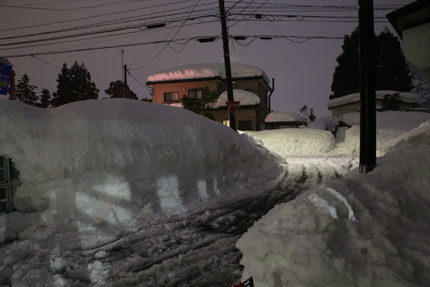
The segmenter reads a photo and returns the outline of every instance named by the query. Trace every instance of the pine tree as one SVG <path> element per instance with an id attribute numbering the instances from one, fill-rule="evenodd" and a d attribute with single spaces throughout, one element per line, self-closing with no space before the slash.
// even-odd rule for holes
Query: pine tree
<path id="1" fill-rule="evenodd" d="M 33 85 L 30 85 L 30 80 L 27 74 L 24 74 L 20 80 L 18 80 L 18 83 L 16 87 L 16 96 L 18 100 L 26 104 L 37 106 L 38 104 L 38 96 L 37 96 L 35 91 L 37 87 Z"/>
<path id="2" fill-rule="evenodd" d="M 40 107 L 43 108 L 48 108 L 51 103 L 51 96 L 49 90 L 45 89 L 44 88 L 41 92 L 40 101 Z"/>
<path id="3" fill-rule="evenodd" d="M 114 82 L 110 82 L 109 87 L 109 88 L 105 90 L 106 94 L 107 94 L 112 98 L 125 98 L 137 100 L 138 99 L 136 94 L 131 90 L 127 84 L 125 84 L 121 81 L 118 80 Z"/>
<path id="4" fill-rule="evenodd" d="M 58 106 L 77 101 L 80 101 L 92 99 L 97 99 L 99 90 L 96 87 L 95 83 L 91 81 L 91 77 L 89 72 L 83 63 L 80 66 L 76 61 L 71 68 L 67 68 L 67 64 L 63 64 L 63 67 L 60 74 L 58 76 L 57 83 L 57 91 L 53 95 L 53 99 L 51 103 L 54 106 Z"/>
<path id="5" fill-rule="evenodd" d="M 411 73 L 401 49 L 400 42 L 387 28 L 374 38 L 375 56 L 375 90 L 386 90 L 409 91 L 412 89 L 412 82 Z M 333 93 L 330 97 L 330 99 L 344 96 L 353 93 L 359 92 L 359 43 L 358 28 L 352 34 L 344 37 L 343 52 L 337 58 L 338 65 L 335 70 L 331 87 Z"/>

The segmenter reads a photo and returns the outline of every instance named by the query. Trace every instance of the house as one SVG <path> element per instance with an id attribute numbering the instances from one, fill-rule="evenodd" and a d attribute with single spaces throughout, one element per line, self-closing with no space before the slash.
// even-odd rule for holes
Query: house
<path id="1" fill-rule="evenodd" d="M 272 129 L 293 128 L 297 128 L 302 125 L 306 125 L 307 123 L 307 118 L 302 115 L 296 113 L 292 113 L 282 112 L 273 111 L 266 116 L 265 121 L 265 125 L 266 129 Z"/>
<path id="2" fill-rule="evenodd" d="M 152 102 L 162 104 L 176 105 L 180 104 L 183 97 L 196 98 L 201 98 L 206 91 L 214 93 L 219 96 L 217 102 L 209 107 L 215 120 L 229 126 L 229 119 L 227 106 L 224 104 L 227 98 L 226 93 L 226 80 L 224 64 L 220 63 L 202 63 L 182 66 L 172 68 L 150 75 L 146 84 L 152 88 Z M 264 120 L 269 110 L 269 104 L 270 96 L 273 91 L 269 83 L 269 79 L 264 71 L 260 68 L 251 65 L 241 64 L 231 64 L 234 94 L 233 92 L 234 100 L 241 102 L 236 113 L 236 125 L 239 130 L 259 130 L 264 129 Z"/>
<path id="3" fill-rule="evenodd" d="M 406 58 L 413 66 L 427 84 L 430 83 L 430 13 L 430 1 L 426 0 L 419 0 L 403 7 L 388 14 L 387 17 L 395 29 L 398 34 L 402 39 L 403 52 Z"/>
<path id="4" fill-rule="evenodd" d="M 400 92 L 388 90 L 380 90 L 376 92 L 376 106 L 377 110 L 392 110 L 405 111 L 412 110 L 417 107 L 418 107 L 420 98 L 416 94 L 407 92 Z M 330 100 L 326 105 L 331 112 L 333 116 L 340 116 L 347 113 L 356 112 L 360 110 L 360 93 L 355 93 Z"/>

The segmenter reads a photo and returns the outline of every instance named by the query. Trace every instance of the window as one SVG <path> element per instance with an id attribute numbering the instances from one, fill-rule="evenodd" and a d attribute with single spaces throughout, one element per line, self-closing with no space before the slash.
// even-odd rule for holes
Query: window
<path id="1" fill-rule="evenodd" d="M 202 99 L 204 91 L 203 89 L 195 89 L 193 90 L 189 90 L 188 93 L 188 97 L 191 98 L 198 99 Z"/>
<path id="2" fill-rule="evenodd" d="M 179 93 L 177 92 L 168 92 L 164 93 L 164 101 L 167 102 L 178 102 L 179 100 Z"/>
<path id="3" fill-rule="evenodd" d="M 9 159 L 5 157 L 1 156 L 0 157 L 0 214 L 12 211 L 11 191 L 10 180 L 10 170 Z"/>

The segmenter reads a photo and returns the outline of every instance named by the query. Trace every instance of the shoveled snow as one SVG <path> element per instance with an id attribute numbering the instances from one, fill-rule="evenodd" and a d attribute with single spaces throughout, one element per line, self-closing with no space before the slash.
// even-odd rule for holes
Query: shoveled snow
<path id="1" fill-rule="evenodd" d="M 250 105 L 256 105 L 260 103 L 260 99 L 259 96 L 251 92 L 244 90 L 238 89 L 234 89 L 233 92 L 234 101 L 240 101 L 239 105 L 241 106 Z M 228 101 L 227 91 L 223 91 L 220 95 L 217 100 L 217 101 L 212 104 L 210 104 L 210 107 L 215 108 L 223 106 L 226 106 L 226 102 Z"/>
<path id="2" fill-rule="evenodd" d="M 243 133 L 252 137 L 256 141 L 265 146 L 266 148 L 284 158 L 293 157 L 309 157 L 323 155 L 334 149 L 336 147 L 334 135 L 331 132 L 327 131 L 303 128 L 287 128 L 285 129 L 259 131 L 247 131 Z"/>
<path id="3" fill-rule="evenodd" d="M 377 91 L 376 92 L 376 99 L 380 99 L 380 100 L 384 99 L 385 94 L 386 95 L 396 95 L 400 101 L 406 102 L 409 103 L 417 103 L 420 101 L 420 97 L 417 95 L 413 93 L 407 92 L 401 92 L 389 90 L 379 90 Z M 347 95 L 338 98 L 332 99 L 325 105 L 329 108 L 329 109 L 335 107 L 351 103 L 358 102 L 360 101 L 360 93 L 355 93 Z"/>
<path id="4" fill-rule="evenodd" d="M 266 123 L 271 122 L 299 122 L 306 123 L 307 121 L 306 117 L 296 113 L 281 112 L 277 111 L 273 111 L 266 116 L 265 121 Z"/>
<path id="5" fill-rule="evenodd" d="M 170 68 L 153 74 L 148 77 L 148 81 L 154 82 L 163 81 L 167 81 L 191 79 L 210 78 L 214 78 L 219 77 L 225 80 L 225 67 L 223 63 L 201 63 L 197 64 L 193 64 Z M 258 67 L 246 64 L 232 63 L 231 66 L 232 78 L 253 77 L 260 76 L 264 78 L 267 83 L 269 83 L 268 77 L 262 69 Z"/>
<path id="6" fill-rule="evenodd" d="M 185 110 L 154 104 L 123 100 L 90 101 L 79 102 L 53 109 L 40 109 L 31 107 L 18 102 L 8 101 L 0 102 L 0 154 L 6 155 L 12 159 L 20 173 L 21 184 L 16 189 L 14 204 L 19 211 L 37 210 L 43 212 L 42 217 L 46 223 L 55 225 L 70 220 L 85 220 L 89 218 L 96 223 L 133 224 L 145 206 L 155 212 L 181 214 L 215 206 L 234 197 L 249 196 L 258 191 L 269 189 L 275 185 L 280 172 L 279 160 L 267 153 L 259 152 L 248 142 L 230 129 Z M 248 158 L 245 164 L 243 158 Z"/>
<path id="7" fill-rule="evenodd" d="M 375 286 L 428 286 L 430 282 L 430 235 L 428 231 L 430 227 L 430 189 L 430 122 L 426 122 L 416 129 L 402 136 L 402 140 L 384 157 L 378 161 L 378 165 L 373 172 L 366 175 L 360 175 L 355 171 L 343 179 L 330 181 L 318 187 L 311 188 L 292 201 L 277 206 L 259 221 L 238 241 L 237 246 L 243 254 L 242 263 L 245 267 L 243 279 L 253 275 L 255 286 L 329 286 L 333 287 L 354 286 L 360 287 Z"/>
<path id="8" fill-rule="evenodd" d="M 430 120 L 430 113 L 420 112 L 414 112 L 392 111 L 386 111 L 384 112 L 377 112 L 376 124 L 378 129 L 395 130 L 404 131 L 408 131 L 412 129 L 417 127 L 421 123 Z M 356 125 L 360 125 L 360 113 L 356 112 L 357 113 L 348 113 L 340 116 L 339 120 L 350 126 Z"/>
<path id="9" fill-rule="evenodd" d="M 228 128 L 183 109 L 123 99 L 111 99 L 75 103 L 52 109 L 40 109 L 9 101 L 0 101 L 0 154 L 11 157 L 15 168 L 20 172 L 19 178 L 13 180 L 18 211 L 0 217 L 0 286 L 230 286 L 240 279 L 239 253 L 235 247 L 237 240 L 253 223 L 277 203 L 292 199 L 291 193 L 306 187 L 312 187 L 290 202 L 278 205 L 251 228 L 237 244 L 244 254 L 242 262 L 245 266 L 243 277 L 253 275 L 257 286 L 429 286 L 429 200 L 428 193 L 430 166 L 430 122 L 421 123 L 427 119 L 409 114 L 414 120 L 414 130 L 391 134 L 388 128 L 396 122 L 400 125 L 405 119 L 397 113 L 390 113 L 389 126 L 378 126 L 379 156 L 377 169 L 365 176 L 346 173 L 357 165 L 358 126 L 338 129 L 336 139 L 331 131 L 303 128 L 244 133 L 239 135 Z M 346 175 L 345 179 L 329 180 Z"/>

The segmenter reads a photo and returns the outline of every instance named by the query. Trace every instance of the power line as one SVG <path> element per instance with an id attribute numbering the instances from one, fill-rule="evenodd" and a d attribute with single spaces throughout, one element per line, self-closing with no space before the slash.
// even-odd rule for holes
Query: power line
<path id="1" fill-rule="evenodd" d="M 36 56 L 32 54 L 30 56 L 33 58 L 38 60 L 46 64 L 58 69 L 60 69 L 62 68 L 49 62 Z"/>
<path id="2" fill-rule="evenodd" d="M 33 10 L 54 11 L 71 11 L 84 10 L 89 9 L 98 8 L 115 4 L 127 2 L 136 2 L 136 0 L 124 0 L 122 1 L 114 1 L 106 3 L 96 4 L 89 6 L 84 6 L 72 8 L 47 8 L 31 6 L 13 5 L 4 4 L 0 4 L 0 7 L 10 8 L 21 9 Z M 48 4 L 56 4 L 59 2 L 51 2 Z M 70 3 L 70 1 L 65 1 L 62 3 Z M 45 2 L 46 5 L 49 2 Z M 39 2 L 38 5 L 40 5 Z"/>
<path id="3" fill-rule="evenodd" d="M 101 14 L 82 17 L 66 20 L 64 20 L 35 25 L 31 25 L 16 27 L 5 29 L 0 29 L 1 32 L 17 30 L 31 28 L 37 28 L 45 26 L 47 26 L 59 24 L 63 24 L 73 22 L 81 21 L 90 19 L 94 19 L 104 17 L 117 15 L 126 13 L 133 12 L 155 8 L 159 8 L 161 7 L 174 5 L 189 2 L 194 0 L 181 0 L 183 1 L 178 1 L 161 4 L 154 5 L 141 8 L 130 9 L 119 11 Z M 176 10 L 181 9 L 183 8 L 177 8 L 179 9 L 174 9 Z M 121 18 L 124 19 L 126 18 Z"/>
<path id="4" fill-rule="evenodd" d="M 142 27 L 148 27 L 157 23 L 155 21 L 150 23 L 142 23 L 131 25 L 118 27 L 107 29 L 91 31 L 71 34 L 53 37 L 49 37 L 30 40 L 19 41 L 0 44 L 0 46 L 9 46 L 26 44 L 30 44 L 64 39 L 81 37 L 86 36 L 103 34 L 113 32 L 123 31 L 128 30 L 135 29 L 139 29 L 139 31 L 148 30 L 148 28 L 142 29 Z M 202 19 L 210 17 L 217 17 L 212 14 L 207 14 L 205 15 L 201 15 L 195 16 L 188 18 L 181 18 L 173 19 L 169 20 L 169 23 L 181 22 Z"/>
<path id="5" fill-rule="evenodd" d="M 163 53 L 166 48 L 170 46 L 169 45 L 170 42 L 166 42 L 165 46 L 153 57 L 148 61 L 141 65 L 130 70 L 137 70 L 142 68 L 151 62 Z M 184 22 L 182 24 L 174 34 L 171 38 L 170 41 L 172 41 L 181 30 L 183 27 L 186 21 L 185 19 Z M 196 7 L 199 2 L 199 0 L 196 0 L 196 1 L 191 8 L 191 9 L 187 17 L 190 17 L 191 13 L 192 14 Z M 136 63 L 140 61 L 135 62 Z"/>
<path id="6" fill-rule="evenodd" d="M 150 91 L 152 91 L 152 89 L 148 87 L 137 79 L 128 69 L 128 73 L 132 78 L 134 80 L 140 85 L 146 89 Z"/>
<path id="7" fill-rule="evenodd" d="M 181 44 L 186 44 L 193 40 L 199 41 L 197 40 L 204 38 L 208 38 L 219 39 L 220 35 L 206 36 L 200 36 L 170 40 L 163 40 L 146 42 L 130 43 L 129 44 L 113 45 L 86 48 L 74 49 L 62 50 L 54 51 L 18 54 L 6 55 L 2 56 L 5 58 L 16 58 L 32 56 L 63 54 L 68 53 L 89 51 L 102 50 L 124 47 L 140 46 L 147 45 L 159 44 L 164 43 L 175 43 L 184 42 Z M 344 37 L 326 36 L 310 36 L 288 35 L 231 35 L 230 38 L 240 37 L 243 38 L 258 38 L 263 40 L 280 39 L 282 38 L 291 40 L 292 39 L 301 39 L 305 41 L 315 39 L 324 40 L 339 40 L 344 39 Z"/>
<path id="8" fill-rule="evenodd" d="M 147 30 L 143 31 L 139 30 L 137 31 L 132 31 L 113 33 L 108 34 L 104 35 L 100 35 L 96 36 L 92 35 L 80 36 L 79 39 L 74 39 L 75 37 L 69 40 L 65 39 L 66 40 L 59 39 L 59 41 L 51 40 L 46 43 L 39 43 L 24 45 L 13 47 L 0 47 L 0 51 L 4 50 L 33 48 L 38 47 L 66 44 L 67 43 L 72 43 L 92 40 L 104 38 L 109 38 L 113 40 L 118 39 L 122 39 L 125 37 L 117 37 L 122 36 L 130 37 L 137 36 L 140 34 L 147 32 Z M 208 24 L 213 23 L 218 21 L 215 20 L 207 20 L 202 22 L 194 23 L 188 23 L 183 26 L 191 26 L 204 24 Z M 177 26 L 173 26 L 170 28 L 176 28 L 181 27 L 178 25 Z M 105 40 L 101 42 L 106 42 Z M 97 42 L 98 43 L 101 41 Z"/>

